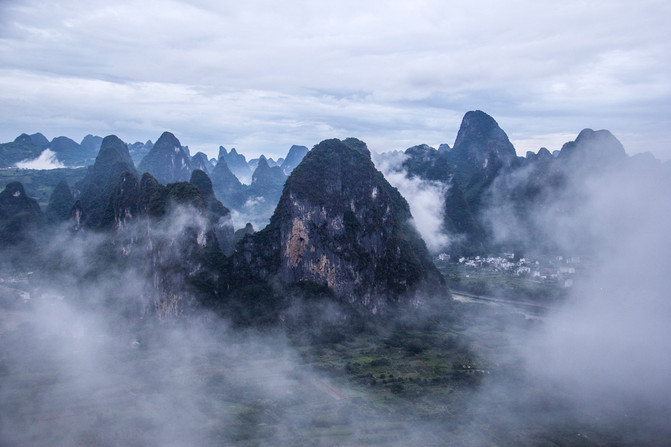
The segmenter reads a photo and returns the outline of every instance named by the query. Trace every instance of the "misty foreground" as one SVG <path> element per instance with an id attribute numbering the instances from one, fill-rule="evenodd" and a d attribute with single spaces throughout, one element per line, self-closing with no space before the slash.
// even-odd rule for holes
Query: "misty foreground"
<path id="1" fill-rule="evenodd" d="M 636 391 L 661 373 L 639 365 L 623 364 L 616 372 L 600 370 L 604 359 L 582 365 L 552 365 L 556 370 L 545 372 L 547 352 L 533 350 L 528 340 L 547 336 L 547 325 L 562 321 L 521 308 L 456 301 L 427 303 L 423 311 L 409 312 L 396 318 L 352 318 L 336 321 L 316 316 L 322 310 L 309 305 L 293 310 L 307 320 L 266 329 L 236 328 L 206 310 L 170 323 L 136 317 L 120 302 L 109 301 L 105 306 L 92 305 L 92 297 L 125 299 L 123 289 L 115 297 L 113 282 L 71 292 L 67 298 L 53 295 L 53 289 L 29 275 L 10 285 L 4 284 L 1 316 L 0 427 L 2 445 L 148 446 L 191 445 L 665 445 L 669 434 L 669 402 Z M 640 378 L 640 384 L 622 383 L 620 389 L 604 381 L 625 377 L 632 366 Z M 29 291 L 34 298 L 26 302 L 11 293 Z"/>

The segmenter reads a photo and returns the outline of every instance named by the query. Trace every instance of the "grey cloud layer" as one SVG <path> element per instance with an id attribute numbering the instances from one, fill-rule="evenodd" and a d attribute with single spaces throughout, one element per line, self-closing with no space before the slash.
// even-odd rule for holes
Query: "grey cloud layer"
<path id="1" fill-rule="evenodd" d="M 112 6 L 103 2 L 61 1 L 56 10 L 41 3 L 9 1 L 0 6 L 4 24 L 1 39 L 0 104 L 5 111 L 0 136 L 7 141 L 29 127 L 48 133 L 78 135 L 116 133 L 128 140 L 143 140 L 169 128 L 192 146 L 214 153 L 219 144 L 280 156 L 291 143 L 312 144 L 326 137 L 355 135 L 367 140 L 375 150 L 398 149 L 420 143 L 451 143 L 459 123 L 458 115 L 478 107 L 496 116 L 521 151 L 537 148 L 537 139 L 554 148 L 564 142 L 551 137 L 555 134 L 575 134 L 584 127 L 610 128 L 632 153 L 650 149 L 663 159 L 669 158 L 668 106 L 671 89 L 666 61 L 671 41 L 664 18 L 669 16 L 671 6 L 661 1 L 542 4 L 522 0 L 504 5 L 485 0 L 461 6 L 442 2 L 394 2 L 381 7 L 379 2 L 341 2 L 329 5 L 295 1 L 279 6 L 271 2 L 120 2 Z"/>

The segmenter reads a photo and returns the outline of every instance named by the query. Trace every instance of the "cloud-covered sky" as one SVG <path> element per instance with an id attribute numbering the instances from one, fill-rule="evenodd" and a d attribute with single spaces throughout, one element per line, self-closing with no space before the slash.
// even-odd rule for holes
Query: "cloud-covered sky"
<path id="1" fill-rule="evenodd" d="M 671 3 L 661 0 L 533 1 L 529 0 L 452 2 L 440 0 L 389 1 L 345 0 L 334 2 L 248 0 L 135 1 L 65 0 L 57 2 L 4 0 L 0 4 L 0 141 L 11 141 L 22 132 L 42 132 L 50 139 L 61 134 L 79 140 L 89 133 L 103 136 L 114 133 L 125 141 L 156 140 L 162 131 L 170 130 L 194 152 L 200 149 L 214 157 L 220 144 L 249 155 L 284 156 L 292 144 L 313 145 L 326 138 L 354 136 L 365 140 L 373 151 L 381 152 L 421 144 L 453 143 L 464 112 L 481 108 L 495 118 L 521 154 L 545 146 L 554 151 L 585 127 L 610 129 L 623 143 L 629 154 L 647 151 L 664 160 L 671 159 Z"/>

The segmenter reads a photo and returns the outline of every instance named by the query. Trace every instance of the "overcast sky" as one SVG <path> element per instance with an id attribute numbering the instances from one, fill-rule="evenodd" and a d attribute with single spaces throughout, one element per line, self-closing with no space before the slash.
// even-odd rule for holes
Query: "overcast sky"
<path id="1" fill-rule="evenodd" d="M 535 0 L 407 1 L 258 1 L 196 0 L 188 1 L 27 1 L 0 0 L 0 141 L 10 141 L 23 132 L 42 132 L 50 139 L 61 134 L 80 141 L 88 132 L 102 136 L 114 133 L 127 142 L 156 140 L 162 131 L 170 130 L 193 152 L 200 150 L 214 156 L 220 144 L 249 155 L 283 156 L 292 144 L 311 146 L 326 138 L 356 136 L 378 152 L 405 148 L 417 144 L 453 144 L 463 113 L 480 108 L 494 117 L 521 154 L 545 146 L 554 151 L 584 128 L 609 129 L 622 141 L 629 154 L 648 151 L 664 161 L 671 158 L 671 2 L 638 0 L 542 1 Z"/>

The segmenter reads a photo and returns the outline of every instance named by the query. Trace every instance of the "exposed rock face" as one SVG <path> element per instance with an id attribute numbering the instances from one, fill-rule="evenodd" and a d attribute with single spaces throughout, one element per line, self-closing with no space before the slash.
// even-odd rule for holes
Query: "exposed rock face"
<path id="1" fill-rule="evenodd" d="M 424 243 L 409 222 L 411 216 L 407 203 L 374 167 L 364 143 L 352 139 L 346 142 L 334 139 L 322 142 L 309 153 L 288 179 L 276 210 L 269 226 L 259 232 L 244 238 L 234 256 L 234 275 L 252 280 L 269 280 L 276 279 L 285 284 L 309 282 L 328 287 L 335 295 L 361 310 L 374 313 L 385 310 L 391 303 L 411 300 L 418 291 L 432 292 L 445 291 L 441 275 L 435 268 Z"/>
<path id="2" fill-rule="evenodd" d="M 280 166 L 284 173 L 288 176 L 302 160 L 308 152 L 308 148 L 304 146 L 292 145 L 286 157 Z"/>
<path id="3" fill-rule="evenodd" d="M 138 168 L 139 172 L 148 172 L 164 185 L 175 182 L 184 181 L 188 181 L 192 170 L 189 156 L 182 147 L 178 139 L 171 132 L 164 132 L 149 152 L 142 160 Z"/>
<path id="4" fill-rule="evenodd" d="M 487 172 L 495 172 L 502 167 L 508 167 L 516 161 L 516 153 L 506 134 L 492 117 L 479 110 L 467 112 L 463 119 L 452 149 L 446 152 L 448 159 L 454 170 L 458 181 L 462 186 L 467 184 L 476 173 Z"/>
<path id="5" fill-rule="evenodd" d="M 130 266 L 150 280 L 140 292 L 142 312 L 153 314 L 161 318 L 174 318 L 189 310 L 205 297 L 209 299 L 217 295 L 219 271 L 222 255 L 218 244 L 217 227 L 210 219 L 213 212 L 209 210 L 200 188 L 192 183 L 178 182 L 162 186 L 149 173 L 145 173 L 139 183 L 134 173 L 127 171 L 121 174 L 112 194 L 101 225 L 110 229 L 108 251 L 109 262 L 119 266 Z M 231 226 L 228 244 L 232 245 L 233 231 Z M 208 181 L 206 174 L 196 170 Z M 222 211 L 213 206 L 213 211 Z"/>
<path id="6" fill-rule="evenodd" d="M 126 171 L 121 174 L 109 203 L 106 215 L 109 215 L 109 223 L 113 225 L 118 231 L 122 229 L 134 218 L 138 216 L 138 204 L 140 192 L 140 185 L 136 175 L 130 171 Z"/>
<path id="7" fill-rule="evenodd" d="M 220 248 L 224 254 L 228 255 L 232 254 L 234 247 L 234 230 L 232 222 L 230 210 L 223 205 L 215 196 L 211 180 L 203 170 L 195 170 L 192 174 L 190 182 L 199 188 L 205 202 L 207 209 L 209 218 L 213 226 Z"/>
<path id="8" fill-rule="evenodd" d="M 104 138 L 94 164 L 87 175 L 78 187 L 81 193 L 78 199 L 83 211 L 81 218 L 81 224 L 90 227 L 98 227 L 101 222 L 115 188 L 122 173 L 126 171 L 135 173 L 135 169 L 126 144 L 113 134 Z"/>
<path id="9" fill-rule="evenodd" d="M 444 153 L 453 169 L 456 181 L 462 189 L 466 201 L 471 211 L 475 216 L 479 215 L 482 196 L 502 169 L 508 170 L 516 168 L 520 164 L 517 158 L 515 150 L 504 131 L 500 128 L 495 120 L 480 110 L 467 112 L 463 119 L 453 148 Z"/>

